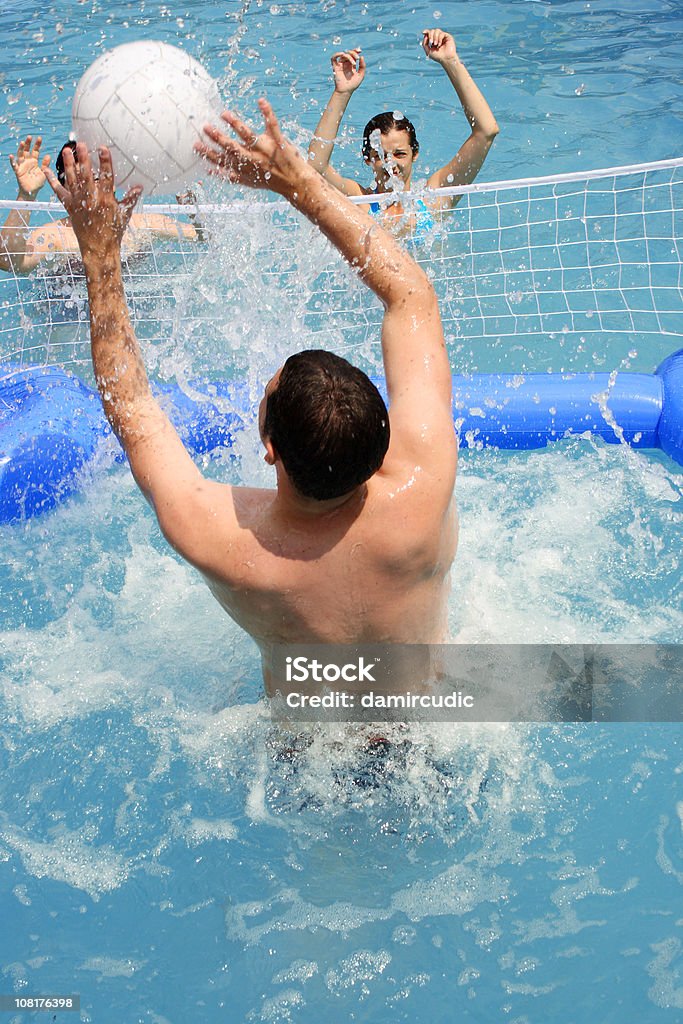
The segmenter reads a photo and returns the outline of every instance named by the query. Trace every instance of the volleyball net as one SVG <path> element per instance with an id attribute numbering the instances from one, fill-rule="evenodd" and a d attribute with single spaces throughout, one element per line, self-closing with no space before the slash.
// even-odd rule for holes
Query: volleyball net
<path id="1" fill-rule="evenodd" d="M 683 333 L 683 158 L 640 165 L 526 180 L 478 184 L 440 192 L 461 195 L 456 207 L 438 214 L 432 229 L 401 238 L 428 274 L 437 291 L 448 345 L 459 372 L 608 369 L 627 365 L 642 352 L 648 369 L 680 344 Z M 199 203 L 196 210 L 204 229 L 205 241 L 188 238 L 188 207 L 147 204 L 141 214 L 165 218 L 161 234 L 140 222 L 123 263 L 124 283 L 133 321 L 151 370 L 163 374 L 245 376 L 254 353 L 281 355 L 304 347 L 333 347 L 338 351 L 355 351 L 362 365 L 379 366 L 378 341 L 383 309 L 315 228 L 282 203 L 250 196 L 227 204 Z M 0 362 L 19 366 L 57 364 L 85 373 L 90 361 L 87 301 L 83 273 L 73 241 L 50 253 L 29 276 L 0 271 Z M 13 208 L 31 208 L 31 231 L 64 218 L 57 203 L 0 203 L 0 218 Z"/>

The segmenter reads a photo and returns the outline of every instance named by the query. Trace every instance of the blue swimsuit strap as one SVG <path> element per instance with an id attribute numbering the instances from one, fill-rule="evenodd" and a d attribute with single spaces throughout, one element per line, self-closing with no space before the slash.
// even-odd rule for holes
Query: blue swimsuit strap
<path id="1" fill-rule="evenodd" d="M 415 223 L 415 227 L 413 233 L 413 237 L 422 237 L 433 229 L 435 225 L 434 219 L 431 212 L 423 200 L 418 198 L 414 204 L 416 212 Z M 382 208 L 376 200 L 369 204 L 369 211 L 373 216 L 382 213 Z"/>
<path id="2" fill-rule="evenodd" d="M 418 235 L 423 236 L 434 229 L 435 225 L 435 220 L 430 210 L 422 199 L 417 199 L 415 203 L 415 207 L 417 211 L 416 216 L 416 220 L 414 232 L 414 237 Z"/>

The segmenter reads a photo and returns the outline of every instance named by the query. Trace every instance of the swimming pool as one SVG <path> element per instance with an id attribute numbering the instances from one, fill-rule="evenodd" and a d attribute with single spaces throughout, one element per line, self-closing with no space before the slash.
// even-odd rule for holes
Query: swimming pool
<path id="1" fill-rule="evenodd" d="M 370 762 L 354 732 L 340 726 L 317 732 L 312 746 L 287 759 L 261 702 L 255 649 L 220 612 L 196 576 L 170 553 L 127 473 L 98 474 L 81 497 L 49 516 L 2 531 L 0 580 L 2 693 L 0 840 L 2 993 L 81 993 L 83 1020 L 100 1021 L 409 1021 L 677 1021 L 683 1012 L 680 972 L 681 745 L 678 725 L 425 727 L 380 763 Z M 292 129 L 311 130 L 327 91 L 325 42 L 351 36 L 382 69 L 358 96 L 352 124 L 408 95 L 420 101 L 425 162 L 449 155 L 441 126 L 451 96 L 411 53 L 414 37 L 440 9 L 439 25 L 451 28 L 504 129 L 481 176 L 491 180 L 680 155 L 682 19 L 676 4 L 495 3 L 420 5 L 321 3 L 159 6 L 66 4 L 53 12 L 37 5 L 6 5 L 0 23 L 7 36 L 2 130 L 3 148 L 38 110 L 52 150 L 64 135 L 62 105 L 82 67 L 104 47 L 140 32 L 183 43 L 243 93 L 248 112 L 262 82 Z M 469 642 L 682 642 L 680 474 L 668 460 L 573 437 L 547 451 L 513 456 L 487 451 L 463 456 L 458 487 L 462 533 L 449 612 L 454 636 Z M 283 308 L 255 299 L 260 281 L 248 261 L 236 294 L 248 311 L 225 335 L 232 363 L 255 384 L 296 336 L 297 303 L 283 304 L 291 336 L 269 343 Z M 215 366 L 220 352 L 195 345 L 168 344 L 161 359 L 179 377 Z M 240 463 L 217 461 L 208 470 L 233 480 L 267 481 L 253 434 L 243 444 Z M 646 368 L 676 346 L 652 339 L 635 353 L 617 349 L 615 364 Z M 481 368 L 506 356 L 495 336 L 461 350 Z M 248 252 L 258 262 L 279 236 L 271 225 Z M 561 335 L 548 355 L 557 362 L 572 341 Z M 574 361 L 603 355 L 596 337 Z M 463 137 L 460 111 L 452 119 L 457 142 Z M 5 165 L 2 196 L 13 196 Z"/>

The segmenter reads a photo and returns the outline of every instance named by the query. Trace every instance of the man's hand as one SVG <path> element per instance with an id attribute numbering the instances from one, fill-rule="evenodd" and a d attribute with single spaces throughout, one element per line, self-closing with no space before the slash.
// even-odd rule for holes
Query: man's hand
<path id="1" fill-rule="evenodd" d="M 434 28 L 429 30 L 423 30 L 423 34 L 422 45 L 427 57 L 441 64 L 457 58 L 457 54 L 455 42 L 453 36 L 439 29 Z"/>
<path id="2" fill-rule="evenodd" d="M 142 186 L 132 186 L 121 201 L 116 200 L 111 155 L 107 147 L 99 148 L 99 176 L 95 176 L 86 145 L 78 142 L 75 159 L 70 149 L 63 150 L 65 186 L 61 185 L 54 174 L 47 170 L 46 175 L 50 185 L 68 214 L 84 260 L 89 256 L 99 259 L 112 255 L 119 259 L 121 242 L 134 208 L 142 192 Z"/>
<path id="3" fill-rule="evenodd" d="M 359 87 L 365 76 L 366 63 L 359 46 L 349 51 L 335 53 L 331 59 L 335 85 L 335 91 L 339 93 L 350 93 Z"/>
<path id="4" fill-rule="evenodd" d="M 269 103 L 263 97 L 258 103 L 264 119 L 265 131 L 259 136 L 244 122 L 231 111 L 225 111 L 221 116 L 242 141 L 238 142 L 211 125 L 204 126 L 204 133 L 215 143 L 215 148 L 203 143 L 196 143 L 194 149 L 215 167 L 209 173 L 229 179 L 232 183 L 255 188 L 265 188 L 286 196 L 303 176 L 314 173 L 298 149 L 282 135 L 277 119 Z"/>
<path id="5" fill-rule="evenodd" d="M 9 160 L 18 182 L 20 196 L 26 199 L 33 200 L 46 182 L 46 171 L 50 162 L 50 158 L 47 154 L 41 161 L 40 154 L 42 139 L 39 135 L 32 145 L 32 136 L 28 135 L 24 141 L 19 143 L 16 155 L 10 155 Z"/>

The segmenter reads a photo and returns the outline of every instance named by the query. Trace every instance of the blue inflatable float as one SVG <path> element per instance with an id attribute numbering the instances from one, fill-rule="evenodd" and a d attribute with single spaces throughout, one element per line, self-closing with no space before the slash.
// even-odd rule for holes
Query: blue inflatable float
<path id="1" fill-rule="evenodd" d="M 683 349 L 667 358 L 655 373 L 483 375 L 454 377 L 454 417 L 462 445 L 514 449 L 535 449 L 569 435 L 587 432 L 611 443 L 625 442 L 636 448 L 660 448 L 679 464 L 683 464 Z M 74 376 L 55 366 L 21 369 L 0 366 L 0 524 L 25 519 L 51 509 L 81 487 L 85 469 L 92 463 L 102 439 L 110 433 L 97 393 Z M 192 387 L 201 397 L 195 400 L 175 385 L 158 385 L 156 390 L 188 448 L 197 455 L 231 447 L 235 436 L 253 417 L 246 383 L 224 382 Z"/>

